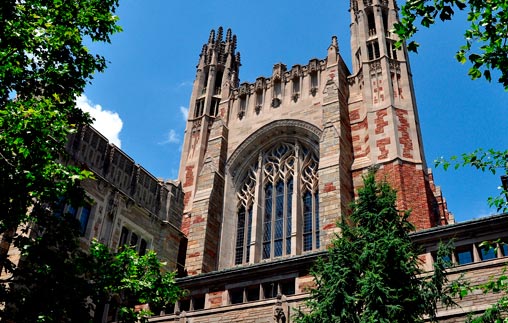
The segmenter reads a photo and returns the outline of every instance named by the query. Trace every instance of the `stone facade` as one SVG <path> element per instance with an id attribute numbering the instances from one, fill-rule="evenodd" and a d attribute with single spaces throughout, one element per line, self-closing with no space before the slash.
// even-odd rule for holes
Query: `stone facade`
<path id="1" fill-rule="evenodd" d="M 316 257 L 323 256 L 325 252 L 318 252 L 273 262 L 256 264 L 246 267 L 238 267 L 179 279 L 179 284 L 190 291 L 189 297 L 179 303 L 175 310 L 175 314 L 158 316 L 151 319 L 151 322 L 209 323 L 214 322 L 245 322 L 266 323 L 277 322 L 272 314 L 277 306 L 277 298 L 271 293 L 265 291 L 276 284 L 281 292 L 286 289 L 285 301 L 286 305 L 286 322 L 292 322 L 292 316 L 299 310 L 304 310 L 304 301 L 308 295 L 308 290 L 313 287 L 312 277 L 308 275 L 309 269 Z M 449 270 L 449 279 L 454 280 L 464 273 L 464 278 L 469 280 L 474 287 L 501 275 L 507 263 L 508 251 L 507 245 L 500 245 L 497 249 L 487 253 L 481 251 L 480 243 L 486 241 L 497 242 L 508 242 L 508 234 L 504 228 L 508 225 L 508 214 L 491 217 L 418 231 L 411 235 L 412 239 L 422 250 L 420 257 L 424 271 L 430 272 L 439 243 L 453 240 L 456 251 L 450 256 L 456 266 Z M 479 289 L 473 289 L 472 293 L 461 300 L 456 299 L 458 306 L 449 308 L 439 308 L 438 317 L 440 322 L 464 322 L 469 313 L 480 313 L 500 298 L 501 294 L 485 294 Z M 284 282 L 293 282 L 294 289 L 290 290 L 285 287 Z M 243 292 L 243 298 L 240 302 L 235 296 L 238 291 Z"/>
<path id="2" fill-rule="evenodd" d="M 177 182 L 158 180 L 141 166 L 137 164 L 124 152 L 112 144 L 92 127 L 86 127 L 70 138 L 67 146 L 72 162 L 93 172 L 95 179 L 82 182 L 89 198 L 93 201 L 88 210 L 88 218 L 84 219 L 82 244 L 85 247 L 93 237 L 113 249 L 125 243 L 133 246 L 141 252 L 148 249 L 156 250 L 162 261 L 166 262 L 168 270 L 183 269 L 184 261 L 179 254 L 181 245 L 186 245 L 186 236 L 181 232 L 183 195 L 181 187 Z M 78 218 L 82 217 L 83 207 L 75 211 Z"/>
<path id="3" fill-rule="evenodd" d="M 352 1 L 351 12 L 352 74 L 338 51 L 337 38 L 333 36 L 324 59 L 311 59 L 305 64 L 288 67 L 282 63 L 275 64 L 270 76 L 260 76 L 253 82 L 239 83 L 240 56 L 237 50 L 237 39 L 231 30 L 212 30 L 200 56 L 191 98 L 178 180 L 183 183 L 184 203 L 182 230 L 188 237 L 186 266 L 189 276 L 227 269 L 237 265 L 252 264 L 287 256 L 295 256 L 324 249 L 336 232 L 335 222 L 348 213 L 348 205 L 354 198 L 355 190 L 362 185 L 362 176 L 370 167 L 378 167 L 378 178 L 386 178 L 398 192 L 398 208 L 412 210 L 411 219 L 418 230 L 454 222 L 425 162 L 410 69 L 406 48 L 394 48 L 396 37 L 388 31 L 397 20 L 397 8 L 394 1 Z M 316 167 L 306 164 L 306 151 L 311 151 Z"/>
<path id="4" fill-rule="evenodd" d="M 508 250 L 501 248 L 495 256 L 485 260 L 477 244 L 484 240 L 508 239 L 502 228 L 508 224 L 507 215 L 461 224 L 453 224 L 453 219 L 425 161 L 407 50 L 394 48 L 395 36 L 389 32 L 398 18 L 395 0 L 351 0 L 351 28 L 352 72 L 347 67 L 340 53 L 336 36 L 332 38 L 321 59 L 311 59 L 306 63 L 289 68 L 282 63 L 275 64 L 270 76 L 261 76 L 252 82 L 239 83 L 241 60 L 237 48 L 237 37 L 229 30 L 213 30 L 201 51 L 189 107 L 178 181 L 164 181 L 157 179 L 91 127 L 84 128 L 69 139 L 68 148 L 72 162 L 90 169 L 97 179 L 82 183 L 93 202 L 87 210 L 75 210 L 77 218 L 87 213 L 82 242 L 85 247 L 93 237 L 113 248 L 126 243 L 135 246 L 141 252 L 148 248 L 155 250 L 170 270 L 179 270 L 178 284 L 190 294 L 161 316 L 152 318 L 152 322 L 291 322 L 295 311 L 304 309 L 303 303 L 313 285 L 309 270 L 316 258 L 325 254 L 326 247 L 337 232 L 336 222 L 345 216 L 366 171 L 373 167 L 378 169 L 377 176 L 388 181 L 397 191 L 397 203 L 400 210 L 412 210 L 410 219 L 417 229 L 412 238 L 423 248 L 422 257 L 424 269 L 431 270 L 437 242 L 455 237 L 458 252 L 470 252 L 471 262 L 461 264 L 464 255 L 451 257 L 461 265 L 449 272 L 453 277 L 463 272 L 475 282 L 481 282 L 498 273 L 506 261 Z M 440 309 L 442 322 L 462 322 L 466 312 L 481 311 L 498 296 L 474 294 L 465 298 L 461 309 Z"/>

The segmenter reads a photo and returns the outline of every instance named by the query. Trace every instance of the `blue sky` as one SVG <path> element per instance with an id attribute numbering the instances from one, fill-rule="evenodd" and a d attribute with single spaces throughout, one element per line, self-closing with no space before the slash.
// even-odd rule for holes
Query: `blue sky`
<path id="1" fill-rule="evenodd" d="M 218 0 L 202 1 L 196 0 L 178 1 L 166 0 L 132 1 L 122 0 L 118 13 L 123 32 L 112 37 L 112 44 L 104 45 L 91 44 L 91 49 L 104 55 L 110 62 L 106 72 L 97 75 L 80 100 L 80 105 L 102 110 L 96 127 L 107 129 L 109 137 L 137 162 L 157 177 L 168 179 L 177 177 L 182 139 L 185 126 L 184 114 L 188 106 L 200 50 L 208 38 L 209 31 L 218 27 L 231 28 L 238 38 L 238 46 L 242 59 L 240 81 L 254 81 L 257 76 L 270 76 L 273 63 L 282 62 L 290 67 L 294 64 L 306 64 L 311 57 L 324 58 L 332 36 L 337 34 L 341 54 L 350 66 L 349 0 L 323 0 L 316 2 L 296 0 L 259 1 Z M 441 24 L 429 30 L 422 30 L 417 39 L 421 44 L 419 54 L 410 56 L 427 163 L 432 167 L 434 159 L 471 151 L 478 147 L 505 149 L 508 145 L 507 127 L 508 123 L 508 95 L 499 84 L 468 80 L 467 67 L 454 61 L 454 53 L 463 41 L 462 34 L 465 25 L 462 16 L 452 23 Z M 498 195 L 499 175 L 484 174 L 468 169 L 442 171 L 434 168 L 435 181 L 442 188 L 450 209 L 459 221 L 480 217 L 495 212 L 488 208 L 486 201 L 488 195 Z"/>

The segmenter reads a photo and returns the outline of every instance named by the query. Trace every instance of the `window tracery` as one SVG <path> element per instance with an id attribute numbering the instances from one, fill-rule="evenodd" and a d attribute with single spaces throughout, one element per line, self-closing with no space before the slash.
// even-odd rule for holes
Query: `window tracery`
<path id="1" fill-rule="evenodd" d="M 320 248 L 319 237 L 319 206 L 318 183 L 318 160 L 315 153 L 297 141 L 295 143 L 283 142 L 273 146 L 265 152 L 261 153 L 256 163 L 249 168 L 237 191 L 238 202 L 235 259 L 235 264 L 250 263 L 253 259 L 251 245 L 258 246 L 261 260 L 270 259 L 295 254 L 299 250 L 308 251 Z M 254 216 L 259 220 L 255 222 L 256 228 L 252 227 Z M 261 240 L 256 243 L 256 237 Z M 261 233 L 257 235 L 252 231 Z"/>

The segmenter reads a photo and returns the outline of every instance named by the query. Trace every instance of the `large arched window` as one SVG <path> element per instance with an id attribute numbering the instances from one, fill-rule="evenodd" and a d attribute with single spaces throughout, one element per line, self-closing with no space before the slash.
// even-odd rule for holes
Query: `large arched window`
<path id="1" fill-rule="evenodd" d="M 319 248 L 319 227 L 318 160 L 315 152 L 296 140 L 295 142 L 281 142 L 260 153 L 257 162 L 250 166 L 249 170 L 241 182 L 237 190 L 238 199 L 235 264 L 240 264 L 256 261 L 250 253 L 259 254 L 259 260 L 270 259 L 295 254 Z"/>

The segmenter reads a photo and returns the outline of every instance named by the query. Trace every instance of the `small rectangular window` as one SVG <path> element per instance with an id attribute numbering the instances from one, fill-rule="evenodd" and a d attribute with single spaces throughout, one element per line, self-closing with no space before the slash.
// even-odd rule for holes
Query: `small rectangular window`
<path id="1" fill-rule="evenodd" d="M 193 296 L 192 300 L 193 310 L 200 310 L 205 308 L 205 299 L 204 295 L 201 295 L 197 296 Z"/>
<path id="2" fill-rule="evenodd" d="M 375 58 L 379 58 L 380 57 L 380 53 L 379 44 L 377 41 L 374 41 L 374 46 Z"/>
<path id="3" fill-rule="evenodd" d="M 508 243 L 504 242 L 502 242 L 501 241 L 500 246 L 503 256 L 507 257 L 508 255 Z"/>
<path id="4" fill-rule="evenodd" d="M 203 115 L 204 107 L 204 99 L 200 99 L 198 100 L 197 100 L 195 105 L 194 116 L 195 118 L 199 117 Z"/>
<path id="5" fill-rule="evenodd" d="M 135 247 L 137 246 L 138 242 L 138 237 L 135 233 L 131 233 L 130 244 L 130 246 Z"/>
<path id="6" fill-rule="evenodd" d="M 219 112 L 219 108 L 220 100 L 219 98 L 212 98 L 212 102 L 210 114 L 212 116 L 217 116 Z"/>
<path id="7" fill-rule="evenodd" d="M 129 231 L 126 227 L 122 227 L 120 239 L 119 243 L 119 247 L 121 247 L 127 244 L 127 240 L 129 235 Z"/>
<path id="8" fill-rule="evenodd" d="M 452 260 L 451 255 L 444 255 L 446 256 L 442 256 L 442 261 L 446 262 L 445 263 L 445 267 L 450 267 L 452 264 Z M 437 253 L 435 252 L 433 252 L 432 255 L 435 263 L 438 259 L 437 258 Z"/>
<path id="9" fill-rule="evenodd" d="M 175 304 L 171 303 L 172 304 L 168 304 L 165 309 L 165 313 L 168 314 L 173 314 L 175 311 Z"/>
<path id="10" fill-rule="evenodd" d="M 232 304 L 236 304 L 243 303 L 243 288 L 237 288 L 239 289 L 235 289 L 229 290 L 230 302 Z"/>
<path id="11" fill-rule="evenodd" d="M 76 217 L 77 213 L 77 209 L 71 205 L 69 205 L 67 209 L 67 210 L 66 214 L 70 215 L 72 217 Z"/>
<path id="12" fill-rule="evenodd" d="M 292 280 L 288 280 L 280 282 L 279 287 L 280 285 L 280 290 L 281 294 L 286 295 L 294 295 L 295 293 L 295 279 L 290 279 Z"/>
<path id="13" fill-rule="evenodd" d="M 145 239 L 141 239 L 140 245 L 139 248 L 139 252 L 138 252 L 140 256 L 142 256 L 146 254 L 147 247 L 147 243 Z"/>
<path id="14" fill-rule="evenodd" d="M 264 298 L 267 299 L 276 297 L 277 293 L 277 284 L 273 282 L 269 282 L 271 283 L 266 283 L 262 284 Z"/>
<path id="15" fill-rule="evenodd" d="M 473 254 L 471 248 L 467 248 L 462 249 L 458 249 L 456 252 L 456 258 L 458 265 L 463 265 L 468 264 L 473 262 Z"/>
<path id="16" fill-rule="evenodd" d="M 259 285 L 254 285 L 246 288 L 246 291 L 247 301 L 255 301 L 259 300 L 259 294 L 260 296 L 259 289 Z"/>
<path id="17" fill-rule="evenodd" d="M 80 232 L 83 237 L 85 235 L 91 211 L 91 206 L 89 205 L 85 205 L 87 206 L 82 207 L 79 219 L 80 223 Z"/>
<path id="18" fill-rule="evenodd" d="M 372 36 L 376 34 L 376 27 L 374 15 L 372 9 L 367 11 L 367 18 L 368 22 L 369 36 Z"/>
<path id="19" fill-rule="evenodd" d="M 478 247 L 478 248 L 480 255 L 482 261 L 486 261 L 488 260 L 495 259 L 496 257 L 496 250 L 494 246 L 480 246 L 482 247 Z"/>
<path id="20" fill-rule="evenodd" d="M 180 300 L 180 304 L 179 309 L 181 312 L 186 311 L 187 313 L 190 309 L 190 299 L 183 299 L 185 300 Z"/>
<path id="21" fill-rule="evenodd" d="M 372 43 L 368 43 L 367 46 L 368 54 L 368 58 L 369 60 L 373 60 L 374 58 L 374 54 L 373 45 Z"/>

